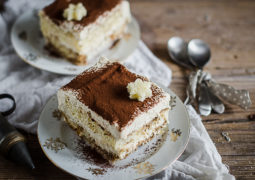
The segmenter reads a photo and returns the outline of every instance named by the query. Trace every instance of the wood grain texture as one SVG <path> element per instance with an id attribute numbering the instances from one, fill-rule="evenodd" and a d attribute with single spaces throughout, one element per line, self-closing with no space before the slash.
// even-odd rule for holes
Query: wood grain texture
<path id="1" fill-rule="evenodd" d="M 207 117 L 203 117 L 203 122 L 218 150 L 222 157 L 224 163 L 228 165 L 231 173 L 238 179 L 255 179 L 255 118 L 250 115 L 255 115 L 255 49 L 255 18 L 255 1 L 201 1 L 197 0 L 175 1 L 161 0 L 152 2 L 151 0 L 144 1 L 140 0 L 132 4 L 132 9 L 134 13 L 139 20 L 141 26 L 143 39 L 153 52 L 169 66 L 173 72 L 173 79 L 170 88 L 184 100 L 186 96 L 185 91 L 187 72 L 170 61 L 166 48 L 166 44 L 169 37 L 175 36 L 179 36 L 189 40 L 193 38 L 201 38 L 210 44 L 212 51 L 212 58 L 210 63 L 206 66 L 205 70 L 210 72 L 215 80 L 219 82 L 228 84 L 240 89 L 244 88 L 249 90 L 253 105 L 247 112 L 238 107 L 231 105 L 227 105 L 225 113 L 221 115 L 213 114 Z M 221 132 L 227 132 L 232 142 L 228 142 L 222 137 Z"/>
<path id="2" fill-rule="evenodd" d="M 188 40 L 195 38 L 200 38 L 209 43 L 212 49 L 212 61 L 206 66 L 205 70 L 210 72 L 216 81 L 228 84 L 240 89 L 244 88 L 249 90 L 253 105 L 249 110 L 245 111 L 233 105 L 227 105 L 225 113 L 221 115 L 213 114 L 207 117 L 203 117 L 203 122 L 218 150 L 222 156 L 223 162 L 229 166 L 231 172 L 238 179 L 255 179 L 255 77 L 255 1 L 249 0 L 236 1 L 224 0 L 176 0 L 172 1 L 168 0 L 131 0 L 131 6 L 133 14 L 138 20 L 140 24 L 142 32 L 142 38 L 154 53 L 173 70 L 173 79 L 170 87 L 183 101 L 185 98 L 185 88 L 187 81 L 186 77 L 188 72 L 171 62 L 166 49 L 166 44 L 168 39 L 173 36 L 180 36 Z M 32 135 L 28 135 L 29 148 L 37 168 L 33 171 L 14 164 L 0 157 L 0 179 L 75 179 L 75 178 L 63 172 L 50 163 L 41 150 L 36 137 Z M 228 142 L 221 136 L 221 132 L 228 132 L 232 142 Z"/>

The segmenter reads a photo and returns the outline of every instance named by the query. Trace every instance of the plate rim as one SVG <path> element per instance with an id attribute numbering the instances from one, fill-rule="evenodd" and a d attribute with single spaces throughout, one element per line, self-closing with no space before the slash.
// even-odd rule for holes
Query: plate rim
<path id="1" fill-rule="evenodd" d="M 170 88 L 164 87 L 163 89 L 167 91 L 171 97 L 171 94 L 175 95 L 179 100 L 181 104 L 184 108 L 187 124 L 188 129 L 186 142 L 185 142 L 182 150 L 178 152 L 178 154 L 174 160 L 169 162 L 166 166 L 162 167 L 150 174 L 142 176 L 142 177 L 136 179 L 139 179 L 151 177 L 161 172 L 167 168 L 172 164 L 175 162 L 176 162 L 186 149 L 189 141 L 190 140 L 191 122 L 188 112 L 186 107 L 182 101 Z M 39 137 L 39 126 L 42 113 L 46 107 L 49 101 L 55 96 L 56 96 L 56 92 L 54 95 L 49 98 L 45 105 L 44 105 L 39 117 L 37 129 L 37 138 L 41 148 L 43 152 L 50 162 L 64 172 L 75 177 L 84 178 L 78 176 L 73 173 L 69 172 L 60 166 L 55 163 L 48 155 L 45 151 Z M 158 85 L 160 85 L 159 83 Z M 143 160 L 142 162 L 144 162 Z"/>
<path id="2" fill-rule="evenodd" d="M 11 32 L 10 37 L 13 48 L 18 57 L 26 63 L 31 66 L 37 69 L 52 73 L 62 75 L 70 75 L 68 76 L 77 75 L 81 73 L 82 72 L 77 72 L 69 71 L 68 73 L 66 72 L 55 71 L 50 69 L 44 68 L 41 67 L 34 64 L 28 60 L 20 54 L 14 39 L 14 36 L 15 26 L 17 26 L 18 21 L 26 15 L 30 13 L 32 14 L 35 9 L 33 10 L 27 11 L 23 13 L 16 19 L 11 28 Z M 139 46 L 139 42 L 141 39 L 141 29 L 139 24 L 136 18 L 132 15 L 131 16 L 131 22 L 128 24 L 132 24 L 132 23 L 136 26 L 138 35 L 137 42 L 134 48 L 131 53 L 130 53 L 125 57 L 122 59 L 118 60 L 119 63 L 122 63 L 128 59 L 137 48 Z M 84 69 L 83 71 L 91 67 L 93 65 L 84 65 Z M 74 64 L 69 64 L 77 67 L 81 67 L 83 66 L 78 66 Z M 60 57 L 64 59 L 63 60 L 67 61 L 64 57 Z M 48 60 L 45 56 L 44 58 Z M 100 53 L 98 56 L 100 57 Z M 27 52 L 29 52 L 28 50 Z"/>

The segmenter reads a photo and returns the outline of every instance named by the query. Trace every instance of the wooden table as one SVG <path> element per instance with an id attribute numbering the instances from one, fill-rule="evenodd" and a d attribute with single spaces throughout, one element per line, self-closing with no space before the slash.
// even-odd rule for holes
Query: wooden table
<path id="1" fill-rule="evenodd" d="M 185 98 L 185 88 L 187 81 L 185 71 L 170 61 L 166 48 L 166 44 L 169 37 L 176 36 L 180 36 L 188 40 L 192 38 L 200 38 L 209 43 L 212 49 L 212 61 L 206 66 L 205 70 L 210 72 L 217 81 L 231 85 L 239 89 L 244 88 L 249 90 L 253 105 L 249 110 L 245 111 L 235 106 L 227 105 L 225 113 L 221 115 L 213 114 L 207 117 L 203 117 L 203 122 L 222 157 L 224 163 L 228 165 L 232 174 L 238 179 L 255 179 L 255 1 L 249 0 L 236 1 L 222 0 L 216 0 L 212 1 L 206 0 L 178 0 L 174 1 L 166 0 L 135 0 L 130 3 L 134 15 L 138 20 L 140 24 L 142 33 L 142 38 L 145 42 L 158 57 L 172 69 L 173 73 L 173 79 L 170 88 L 184 100 Z M 28 144 L 37 169 L 32 171 L 12 163 L 0 157 L 0 179 L 75 179 L 52 165 L 43 153 L 39 146 L 36 136 L 32 135 L 27 135 L 29 144 Z M 221 132 L 228 132 L 232 142 L 228 142 L 221 136 Z"/>

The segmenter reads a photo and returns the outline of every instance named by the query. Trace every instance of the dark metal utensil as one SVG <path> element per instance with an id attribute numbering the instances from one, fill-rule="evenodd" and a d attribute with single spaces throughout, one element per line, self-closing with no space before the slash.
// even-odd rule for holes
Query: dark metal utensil
<path id="1" fill-rule="evenodd" d="M 207 87 L 206 86 L 204 83 L 201 83 L 199 93 L 198 101 L 200 114 L 205 115 L 203 116 L 208 116 L 210 114 L 212 109 L 211 102 Z"/>
<path id="2" fill-rule="evenodd" d="M 188 44 L 182 38 L 178 37 L 173 37 L 169 39 L 168 42 L 167 46 L 168 52 L 172 60 L 179 65 L 183 66 L 184 67 L 189 69 L 193 69 L 194 68 L 193 64 L 190 63 L 189 58 L 187 52 L 187 48 Z"/>
<path id="3" fill-rule="evenodd" d="M 210 61 L 211 53 L 210 48 L 207 43 L 199 39 L 192 39 L 188 44 L 187 48 L 188 52 L 188 56 L 191 63 L 195 66 L 201 69 Z"/>
<path id="4" fill-rule="evenodd" d="M 225 107 L 221 100 L 215 95 L 214 94 L 211 89 L 207 86 L 206 89 L 207 87 L 208 94 L 211 102 L 212 110 L 219 114 L 221 114 L 225 111 Z"/>
<path id="5" fill-rule="evenodd" d="M 1 0 L 0 3 L 0 12 L 3 12 L 4 10 L 4 5 L 7 0 Z"/>
<path id="6" fill-rule="evenodd" d="M 25 137 L 20 133 L 11 125 L 9 123 L 5 117 L 9 115 L 15 110 L 16 106 L 15 100 L 12 95 L 6 94 L 0 94 L 0 100 L 3 99 L 10 99 L 12 102 L 12 107 L 4 112 L 0 112 L 0 153 L 5 157 L 17 163 L 25 165 L 32 169 L 36 168 L 35 167 L 32 160 L 25 143 Z"/>

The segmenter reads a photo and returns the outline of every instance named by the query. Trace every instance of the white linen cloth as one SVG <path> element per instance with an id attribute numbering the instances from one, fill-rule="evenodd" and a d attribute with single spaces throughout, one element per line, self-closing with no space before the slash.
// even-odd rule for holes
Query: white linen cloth
<path id="1" fill-rule="evenodd" d="M 0 17 L 0 73 L 0 93 L 8 93 L 14 96 L 17 104 L 17 108 L 13 114 L 8 117 L 10 123 L 31 133 L 36 133 L 37 123 L 39 115 L 43 107 L 51 96 L 56 93 L 59 88 L 71 80 L 74 76 L 68 76 L 58 75 L 36 69 L 25 63 L 17 56 L 12 46 L 9 38 L 11 26 L 17 17 L 25 10 L 36 8 L 41 8 L 36 6 L 37 1 L 25 0 L 9 0 L 6 4 L 6 11 Z M 191 124 L 191 130 L 190 139 L 184 154 L 172 165 L 164 171 L 148 179 L 213 179 L 217 180 L 222 179 L 235 179 L 232 175 L 228 174 L 228 169 L 222 162 L 221 158 L 201 121 L 200 117 L 195 111 L 192 106 L 188 105 L 187 108 L 190 116 Z M 141 40 L 137 49 L 124 63 L 129 69 L 161 83 L 165 86 L 169 85 L 171 81 L 171 70 L 156 57 L 151 52 Z M 0 110 L 6 109 L 5 105 L 1 103 Z"/>

